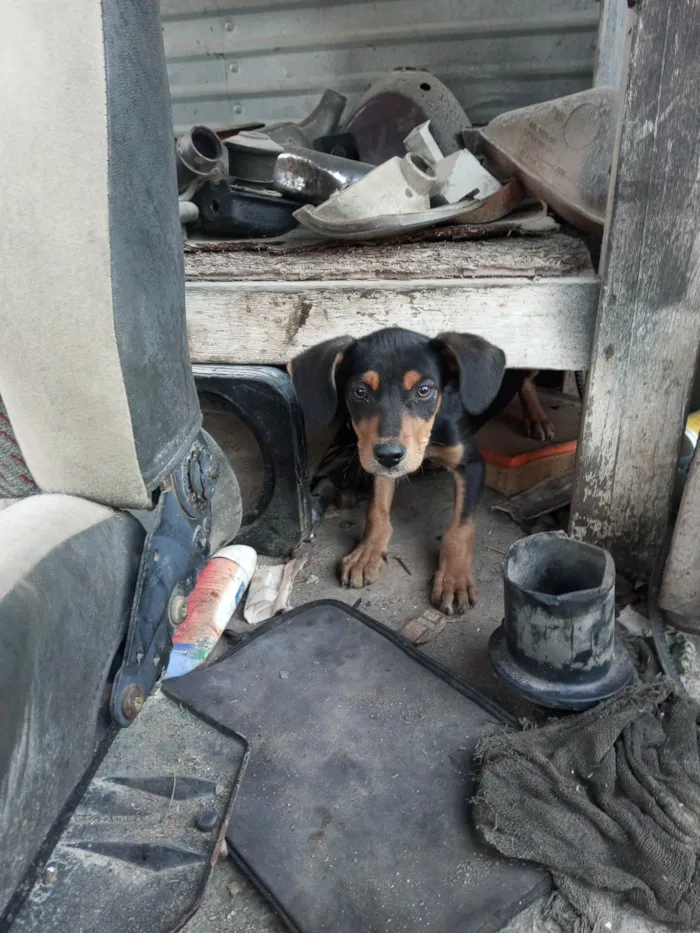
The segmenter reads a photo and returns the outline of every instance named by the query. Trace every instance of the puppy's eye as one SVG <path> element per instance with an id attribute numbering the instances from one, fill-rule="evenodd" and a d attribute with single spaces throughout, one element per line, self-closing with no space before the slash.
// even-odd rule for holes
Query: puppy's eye
<path id="1" fill-rule="evenodd" d="M 366 388 L 358 385 L 354 387 L 352 391 L 353 397 L 357 400 L 362 401 L 367 400 L 368 396 L 368 392 Z"/>
<path id="2" fill-rule="evenodd" d="M 435 388 L 429 384 L 422 384 L 417 387 L 416 392 L 417 397 L 423 400 L 429 399 L 433 396 L 435 392 Z"/>

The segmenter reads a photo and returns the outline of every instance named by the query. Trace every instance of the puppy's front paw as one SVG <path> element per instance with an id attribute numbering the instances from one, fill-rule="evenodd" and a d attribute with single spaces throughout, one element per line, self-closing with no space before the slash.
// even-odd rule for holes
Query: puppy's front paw
<path id="1" fill-rule="evenodd" d="M 340 570 L 342 586 L 358 588 L 375 583 L 380 574 L 384 556 L 383 550 L 379 544 L 370 540 L 362 540 L 358 546 L 341 561 Z"/>
<path id="2" fill-rule="evenodd" d="M 555 429 L 550 419 L 543 413 L 541 417 L 524 419 L 525 428 L 527 436 L 531 438 L 543 441 L 551 441 L 555 439 Z"/>
<path id="3" fill-rule="evenodd" d="M 477 603 L 477 589 L 470 568 L 454 562 L 441 560 L 440 565 L 434 577 L 431 600 L 434 605 L 447 615 L 462 614 Z"/>

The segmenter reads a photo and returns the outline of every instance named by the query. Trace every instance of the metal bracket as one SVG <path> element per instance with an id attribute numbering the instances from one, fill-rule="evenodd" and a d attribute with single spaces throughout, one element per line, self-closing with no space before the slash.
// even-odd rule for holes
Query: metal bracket
<path id="1" fill-rule="evenodd" d="M 210 556 L 211 501 L 219 470 L 201 432 L 186 456 L 167 478 L 161 488 L 152 526 L 147 536 L 141 561 L 122 665 L 116 676 L 112 690 L 111 711 L 114 719 L 122 728 L 130 725 L 139 713 L 145 700 L 167 666 L 172 646 L 172 631 L 183 618 L 186 598 L 194 587 L 199 573 Z"/>

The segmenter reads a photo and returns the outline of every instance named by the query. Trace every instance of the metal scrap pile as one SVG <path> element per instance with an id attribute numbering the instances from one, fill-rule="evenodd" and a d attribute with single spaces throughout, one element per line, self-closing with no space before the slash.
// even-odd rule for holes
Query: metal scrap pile
<path id="1" fill-rule="evenodd" d="M 581 166 L 557 167 L 558 184 L 573 182 L 573 192 L 556 191 L 531 168 L 543 163 L 537 146 L 552 145 L 546 122 L 565 127 L 574 119 L 578 152 L 600 152 L 601 134 L 590 121 L 614 109 L 614 100 L 582 101 L 580 94 L 499 117 L 481 131 L 471 127 L 467 115 L 451 92 L 430 73 L 397 69 L 373 86 L 346 117 L 346 97 L 327 89 L 314 111 L 300 123 L 248 124 L 217 132 L 197 125 L 176 142 L 181 221 L 199 234 L 224 238 L 277 238 L 311 240 L 365 240 L 407 235 L 428 229 L 444 235 L 479 237 L 513 232 L 536 233 L 557 228 L 544 202 L 527 196 L 545 197 L 567 219 L 595 232 L 598 222 L 595 205 L 569 204 L 582 198 L 576 175 Z M 540 129 L 533 135 L 533 120 Z M 590 158 L 585 167 L 590 176 Z"/>

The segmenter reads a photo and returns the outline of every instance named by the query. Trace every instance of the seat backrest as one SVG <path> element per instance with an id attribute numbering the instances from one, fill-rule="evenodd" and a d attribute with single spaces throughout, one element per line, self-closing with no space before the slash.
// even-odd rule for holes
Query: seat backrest
<path id="1" fill-rule="evenodd" d="M 12 0 L 4 5 L 0 44 L 0 175 L 5 216 L 0 227 L 0 391 L 31 476 L 43 491 L 68 493 L 124 508 L 148 508 L 152 492 L 188 448 L 202 423 L 186 342 L 183 264 L 171 112 L 157 0 L 105 0 L 101 3 L 57 3 L 53 0 Z"/>

